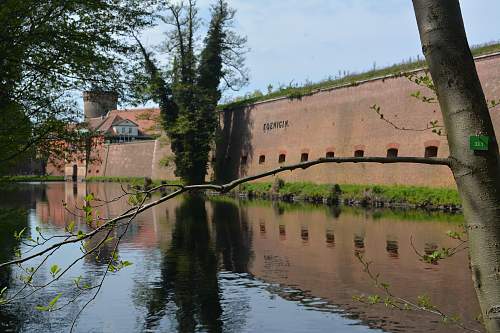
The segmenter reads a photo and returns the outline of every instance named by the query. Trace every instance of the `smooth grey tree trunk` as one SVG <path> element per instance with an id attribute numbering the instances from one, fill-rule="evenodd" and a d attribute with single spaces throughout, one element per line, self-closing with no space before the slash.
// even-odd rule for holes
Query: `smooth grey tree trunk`
<path id="1" fill-rule="evenodd" d="M 488 332 L 500 332 L 500 163 L 499 152 L 494 130 L 485 98 L 468 44 L 458 0 L 413 0 L 414 8 L 422 46 L 436 90 L 443 117 L 450 149 L 451 167 L 463 204 L 468 233 L 472 276 L 479 301 L 485 326 Z M 492 142 L 488 151 L 475 153 L 469 147 L 469 136 L 485 135 L 490 137 Z"/>

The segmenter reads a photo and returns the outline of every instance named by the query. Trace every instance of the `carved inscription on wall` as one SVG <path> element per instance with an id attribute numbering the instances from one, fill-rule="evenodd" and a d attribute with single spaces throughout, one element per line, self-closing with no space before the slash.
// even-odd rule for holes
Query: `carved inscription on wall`
<path id="1" fill-rule="evenodd" d="M 289 121 L 287 120 L 282 120 L 280 121 L 276 121 L 272 122 L 264 123 L 263 127 L 263 131 L 266 132 L 270 132 L 275 130 L 284 129 L 289 127 Z"/>

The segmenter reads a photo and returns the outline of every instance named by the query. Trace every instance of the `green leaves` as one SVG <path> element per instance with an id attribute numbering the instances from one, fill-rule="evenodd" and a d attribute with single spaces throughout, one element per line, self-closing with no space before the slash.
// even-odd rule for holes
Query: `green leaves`
<path id="1" fill-rule="evenodd" d="M 491 109 L 495 108 L 496 106 L 500 105 L 500 99 L 496 100 L 487 100 L 488 108 Z"/>
<path id="2" fill-rule="evenodd" d="M 87 194 L 84 198 L 84 202 L 85 200 L 88 204 L 89 203 L 94 200 L 94 196 L 91 192 L 90 194 Z"/>
<path id="3" fill-rule="evenodd" d="M 140 192 L 136 192 L 138 193 L 133 194 L 128 197 L 128 203 L 133 206 L 136 206 L 142 203 L 145 197 L 145 194 Z"/>
<path id="4" fill-rule="evenodd" d="M 14 236 L 16 240 L 21 240 L 22 237 L 27 228 L 26 227 L 24 228 L 20 231 L 19 232 L 15 231 L 14 232 Z"/>
<path id="5" fill-rule="evenodd" d="M 84 238 L 86 235 L 82 230 L 79 230 L 77 234 L 77 238 L 80 239 Z"/>
<path id="6" fill-rule="evenodd" d="M 462 233 L 455 231 L 448 231 L 447 234 L 447 236 L 453 239 L 454 239 L 458 240 L 463 241 L 462 236 L 464 233 L 463 231 Z"/>
<path id="7" fill-rule="evenodd" d="M 435 307 L 431 302 L 430 297 L 427 295 L 422 295 L 417 297 L 417 302 L 418 306 L 422 308 L 427 310 L 431 310 L 435 309 Z"/>
<path id="8" fill-rule="evenodd" d="M 57 274 L 61 271 L 61 269 L 58 265 L 54 264 L 56 265 L 52 265 L 50 269 L 50 272 L 53 278 L 55 278 Z"/>
<path id="9" fill-rule="evenodd" d="M 76 222 L 72 221 L 65 227 L 67 228 L 65 228 L 67 232 L 72 234 L 74 230 L 75 224 L 75 223 Z"/>
<path id="10" fill-rule="evenodd" d="M 132 265 L 132 262 L 128 261 L 125 260 L 125 261 L 119 259 L 118 253 L 116 251 L 112 253 L 112 262 L 109 263 L 108 267 L 108 271 L 113 272 L 117 272 L 126 267 L 128 267 Z"/>
<path id="11" fill-rule="evenodd" d="M 54 310 L 57 303 L 62 294 L 60 293 L 54 297 L 46 306 L 41 306 L 39 305 L 35 307 L 36 310 L 41 311 L 49 311 L 49 312 Z"/>

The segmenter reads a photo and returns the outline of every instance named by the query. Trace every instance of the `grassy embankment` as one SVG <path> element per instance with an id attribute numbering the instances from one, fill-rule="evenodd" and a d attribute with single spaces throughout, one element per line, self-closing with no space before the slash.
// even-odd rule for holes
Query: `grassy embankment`
<path id="1" fill-rule="evenodd" d="M 259 198 L 268 198 L 273 197 L 286 200 L 297 200 L 317 202 L 326 200 L 330 202 L 337 201 L 355 204 L 372 204 L 383 203 L 389 205 L 409 205 L 421 207 L 426 206 L 460 206 L 460 201 L 457 190 L 446 188 L 433 188 L 397 185 L 346 185 L 316 184 L 308 182 L 292 182 L 286 183 L 282 180 L 275 182 L 279 185 L 274 185 L 270 182 L 255 182 L 243 184 L 233 192 Z M 86 182 L 112 182 L 129 183 L 133 185 L 144 185 L 145 177 L 89 177 Z M 153 185 L 160 185 L 161 180 L 153 180 Z M 168 184 L 180 184 L 180 181 L 168 181 Z"/>
<path id="2" fill-rule="evenodd" d="M 440 222 L 456 224 L 464 223 L 464 218 L 462 214 L 452 214 L 438 210 L 431 211 L 419 209 L 377 208 L 369 209 L 352 206 L 329 206 L 322 204 L 303 202 L 296 202 L 292 203 L 279 201 L 274 201 L 258 199 L 248 200 L 240 200 L 226 196 L 212 196 L 208 199 L 212 202 L 221 202 L 229 204 L 238 205 L 242 207 L 267 207 L 276 209 L 279 214 L 297 212 L 323 212 L 329 217 L 336 219 L 342 214 L 369 217 L 374 220 L 387 219 L 402 221 L 423 222 Z"/>
<path id="3" fill-rule="evenodd" d="M 92 177 L 88 177 L 86 178 L 86 182 L 107 182 L 128 183 L 134 185 L 144 185 L 145 183 L 145 177 L 114 177 L 94 176 Z M 162 180 L 152 180 L 152 186 L 156 186 L 160 185 Z M 178 181 L 167 181 L 168 184 L 180 184 L 180 182 Z"/>
<path id="4" fill-rule="evenodd" d="M 324 201 L 322 200 L 345 202 L 353 204 L 359 204 L 374 205 L 381 204 L 397 206 L 398 205 L 410 205 L 419 207 L 430 206 L 440 207 L 447 206 L 460 206 L 461 202 L 458 193 L 455 189 L 445 188 L 434 188 L 410 186 L 398 185 L 354 185 L 342 184 L 338 185 L 322 184 L 315 184 L 307 182 L 299 182 L 283 183 L 277 186 L 269 182 L 256 182 L 240 185 L 240 192 L 255 197 L 270 197 L 274 196 L 289 200 L 294 199 L 309 201 Z"/>
<path id="5" fill-rule="evenodd" d="M 255 93 L 237 98 L 232 102 L 219 106 L 219 110 L 232 109 L 253 104 L 262 101 L 285 97 L 292 99 L 301 99 L 302 97 L 311 95 L 320 90 L 333 88 L 348 85 L 357 85 L 358 82 L 391 75 L 395 75 L 427 67 L 425 60 L 410 60 L 382 68 L 359 73 L 351 73 L 345 76 L 338 78 L 331 78 L 315 83 L 307 83 L 301 86 L 293 86 L 281 87 L 267 94 Z M 472 55 L 479 56 L 500 52 L 500 42 L 493 42 L 471 47 Z"/>
<path id="6" fill-rule="evenodd" d="M 5 176 L 0 178 L 0 182 L 43 182 L 60 181 L 64 181 L 64 176 L 54 176 L 48 175 L 44 176 L 30 175 L 20 175 L 16 176 Z"/>

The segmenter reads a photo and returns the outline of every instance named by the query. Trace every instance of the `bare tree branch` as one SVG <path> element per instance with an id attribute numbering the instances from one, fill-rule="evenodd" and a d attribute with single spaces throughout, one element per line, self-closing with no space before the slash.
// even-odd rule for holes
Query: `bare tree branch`
<path id="1" fill-rule="evenodd" d="M 26 257 L 13 260 L 0 264 L 0 268 L 25 262 L 35 258 L 63 245 L 76 243 L 91 237 L 103 230 L 114 227 L 118 221 L 132 217 L 152 207 L 169 200 L 183 193 L 194 191 L 211 190 L 222 193 L 226 193 L 241 184 L 288 171 L 292 171 L 298 169 L 307 169 L 318 164 L 335 163 L 378 163 L 383 164 L 410 163 L 449 166 L 453 162 L 448 158 L 403 157 L 397 157 L 393 158 L 387 157 L 338 157 L 336 158 L 321 158 L 316 160 L 298 163 L 273 169 L 259 174 L 240 178 L 223 185 L 211 184 L 189 185 L 190 186 L 176 185 L 179 189 L 155 201 L 143 205 L 136 209 L 129 209 L 126 213 L 109 220 L 99 227 L 88 233 L 83 235 L 75 236 L 70 239 L 56 243 L 45 249 Z M 164 188 L 173 186 L 165 184 L 144 192 L 150 194 Z"/>

